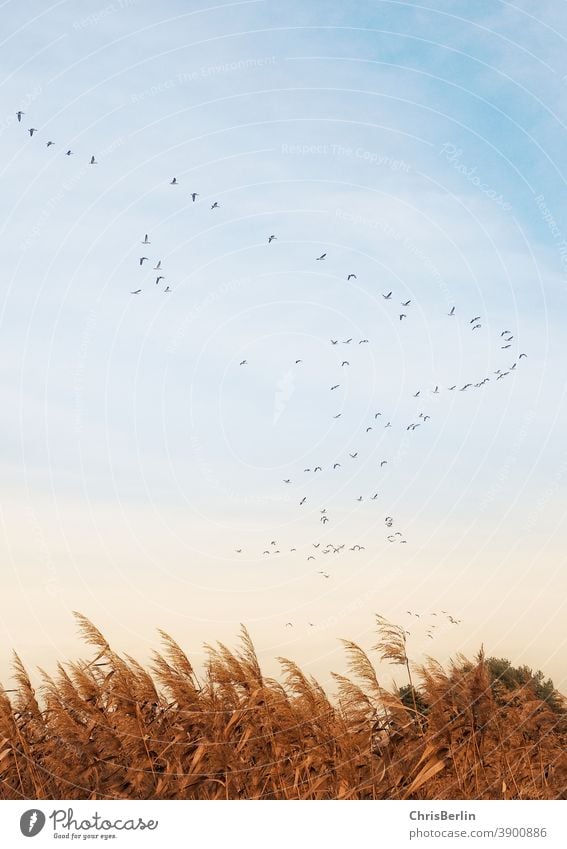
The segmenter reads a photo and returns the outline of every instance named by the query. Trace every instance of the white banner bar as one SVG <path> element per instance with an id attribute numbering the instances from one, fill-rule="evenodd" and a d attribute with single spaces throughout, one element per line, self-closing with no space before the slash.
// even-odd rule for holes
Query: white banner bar
<path id="1" fill-rule="evenodd" d="M 329 801 L 324 802 L 278 801 L 129 801 L 74 801 L 56 802 L 10 801 L 0 802 L 0 845 L 6 848 L 60 844 L 156 847 L 184 847 L 199 844 L 207 849 L 255 849 L 305 847 L 320 849 L 348 849 L 355 845 L 392 849 L 427 846 L 432 849 L 470 846 L 487 847 L 540 847 L 544 849 L 563 849 L 567 848 L 566 803 L 561 801 L 410 802 L 384 801 L 369 802 Z"/>

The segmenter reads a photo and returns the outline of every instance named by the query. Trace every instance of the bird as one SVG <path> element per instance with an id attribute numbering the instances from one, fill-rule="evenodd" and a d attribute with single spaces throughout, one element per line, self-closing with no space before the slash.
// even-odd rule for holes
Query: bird
<path id="1" fill-rule="evenodd" d="M 311 560 L 315 560 L 316 559 L 315 556 L 311 555 L 310 554 L 307 558 L 307 561 Z"/>
<path id="2" fill-rule="evenodd" d="M 316 258 L 316 261 L 321 261 L 325 259 L 327 254 L 325 253 L 322 254 Z"/>
<path id="3" fill-rule="evenodd" d="M 473 330 L 481 328 L 482 326 L 481 324 L 477 324 L 473 326 L 472 329 Z"/>
<path id="4" fill-rule="evenodd" d="M 380 415 L 381 417 L 382 413 L 380 412 L 376 412 L 374 416 L 375 421 Z"/>
<path id="5" fill-rule="evenodd" d="M 352 454 L 349 451 L 349 456 L 353 459 L 354 459 L 358 456 L 358 452 L 356 452 Z"/>
<path id="6" fill-rule="evenodd" d="M 170 185 L 177 185 L 178 183 L 176 176 L 175 178 L 174 176 L 170 183 Z"/>
<path id="7" fill-rule="evenodd" d="M 372 500 L 376 500 L 378 497 L 378 493 L 375 493 L 371 498 Z"/>
<path id="8" fill-rule="evenodd" d="M 90 161 L 90 163 L 91 165 L 98 164 L 96 160 L 94 155 L 92 155 Z"/>
<path id="9" fill-rule="evenodd" d="M 245 359 L 243 360 L 238 364 L 241 366 L 247 364 L 247 360 Z"/>
<path id="10" fill-rule="evenodd" d="M 385 426 L 385 428 L 391 427 L 392 426 L 390 421 L 389 420 Z"/>
<path id="11" fill-rule="evenodd" d="M 461 387 L 460 391 L 463 391 L 470 387 L 473 384 L 469 383 L 467 383 Z"/>
<path id="12" fill-rule="evenodd" d="M 33 134 L 38 131 L 37 130 L 36 128 L 29 128 L 28 131 L 30 135 L 30 137 L 33 137 Z"/>
<path id="13" fill-rule="evenodd" d="M 219 204 L 216 200 L 211 206 L 211 210 L 216 209 L 214 208 L 219 208 Z"/>
<path id="14" fill-rule="evenodd" d="M 507 330 L 505 330 L 501 332 L 501 337 L 507 335 L 511 333 L 511 331 Z"/>
<path id="15" fill-rule="evenodd" d="M 333 470 L 334 470 L 341 467 L 341 464 L 339 463 L 335 463 L 333 466 Z"/>
<path id="16" fill-rule="evenodd" d="M 356 500 L 360 502 L 362 502 L 363 498 L 362 496 L 359 496 Z"/>
<path id="17" fill-rule="evenodd" d="M 342 413 L 340 413 L 332 417 L 335 419 L 339 419 L 337 418 L 341 417 Z"/>
<path id="18" fill-rule="evenodd" d="M 336 345 L 338 344 L 338 340 L 335 340 L 331 339 L 331 344 Z"/>
<path id="19" fill-rule="evenodd" d="M 154 266 L 153 270 L 161 270 L 161 264 L 162 264 L 161 260 L 159 260 L 156 265 L 157 266 Z"/>
<path id="20" fill-rule="evenodd" d="M 346 340 L 343 341 L 343 344 L 350 344 L 352 341 L 352 337 L 351 337 Z"/>
<path id="21" fill-rule="evenodd" d="M 170 287 L 169 286 L 165 286 L 167 287 L 165 288 L 164 293 L 170 293 L 172 291 Z"/>
<path id="22" fill-rule="evenodd" d="M 192 192 L 191 195 L 192 201 L 195 202 L 197 197 L 199 196 L 199 193 L 195 192 Z"/>
<path id="23" fill-rule="evenodd" d="M 511 344 L 506 344 L 508 345 L 501 346 L 502 351 L 503 350 L 507 349 L 511 347 Z"/>
<path id="24" fill-rule="evenodd" d="M 386 294 L 382 294 L 382 297 L 387 300 L 390 299 L 393 293 L 391 290 L 390 292 Z"/>
<path id="25" fill-rule="evenodd" d="M 454 316 L 455 312 L 455 306 L 453 306 L 448 314 L 450 317 Z"/>
<path id="26" fill-rule="evenodd" d="M 304 498 L 300 501 L 300 506 L 304 504 L 306 502 L 307 498 L 306 497 L 302 497 Z"/>
<path id="27" fill-rule="evenodd" d="M 369 340 L 367 339 L 362 339 L 361 341 L 360 339 L 358 344 L 365 344 L 369 343 Z"/>
<path id="28" fill-rule="evenodd" d="M 389 516 L 387 518 L 386 516 L 385 522 L 388 527 L 391 527 L 393 523 L 393 518 Z"/>
<path id="29" fill-rule="evenodd" d="M 16 113 L 17 118 L 18 122 L 21 122 L 21 119 L 24 114 L 25 114 L 23 111 L 19 110 Z"/>
<path id="30" fill-rule="evenodd" d="M 413 397 L 417 398 L 420 394 L 420 390 L 418 390 L 413 396 Z"/>
<path id="31" fill-rule="evenodd" d="M 471 319 L 469 323 L 472 324 L 473 324 L 476 322 L 480 321 L 481 316 L 477 316 L 472 319 Z"/>
<path id="32" fill-rule="evenodd" d="M 432 394 L 439 394 L 439 388 L 437 384 L 434 390 L 432 390 Z"/>
<path id="33" fill-rule="evenodd" d="M 293 627 L 293 623 L 289 622 L 287 622 L 286 625 L 286 627 Z"/>
<path id="34" fill-rule="evenodd" d="M 274 235 L 270 235 L 268 239 L 268 244 L 269 244 L 273 241 L 277 239 L 278 238 Z"/>
<path id="35" fill-rule="evenodd" d="M 301 364 L 303 361 L 301 359 L 297 359 L 296 361 L 295 359 L 295 364 Z"/>
<path id="36" fill-rule="evenodd" d="M 322 471 L 322 467 L 318 466 L 317 465 L 314 469 L 314 473 L 316 473 L 318 471 Z"/>
<path id="37" fill-rule="evenodd" d="M 144 256 L 139 258 L 139 265 L 142 266 L 144 261 L 146 261 L 150 258 Z"/>
<path id="38" fill-rule="evenodd" d="M 527 354 L 523 353 L 520 353 L 519 358 L 517 359 L 526 358 L 527 358 Z"/>
<path id="39" fill-rule="evenodd" d="M 380 463 L 380 467 L 382 467 L 387 464 L 388 461 L 386 460 L 382 460 Z"/>
<path id="40" fill-rule="evenodd" d="M 149 237 L 148 239 L 148 234 L 145 234 L 144 240 L 140 243 L 145 244 L 150 244 Z"/>
<path id="41" fill-rule="evenodd" d="M 242 553 L 242 549 L 236 549 L 236 551 L 235 549 L 236 553 Z"/>
<path id="42" fill-rule="evenodd" d="M 452 385 L 454 386 L 448 387 L 449 391 L 451 391 L 455 389 L 456 389 L 456 385 Z"/>
<path id="43" fill-rule="evenodd" d="M 370 426 L 366 428 L 366 433 L 367 433 L 373 430 L 374 429 Z"/>
<path id="44" fill-rule="evenodd" d="M 341 367 L 348 366 L 351 364 L 347 361 L 343 361 L 341 364 Z"/>
<path id="45" fill-rule="evenodd" d="M 285 479 L 282 481 L 286 484 L 287 484 L 291 483 L 291 479 Z"/>
<path id="46" fill-rule="evenodd" d="M 136 295 L 140 293 L 142 290 L 140 289 L 136 289 L 138 290 L 131 291 L 132 296 L 133 295 Z"/>
<path id="47" fill-rule="evenodd" d="M 340 384 L 336 384 L 336 385 L 331 386 L 330 391 L 336 390 L 335 389 L 340 387 Z"/>
<path id="48" fill-rule="evenodd" d="M 73 155 L 73 151 L 70 149 L 67 150 L 65 155 L 68 156 Z"/>
<path id="49" fill-rule="evenodd" d="M 357 275 L 353 273 L 350 273 L 347 277 L 347 282 L 351 280 L 352 279 L 357 279 Z"/>
<path id="50" fill-rule="evenodd" d="M 161 275 L 156 278 L 155 285 L 158 285 L 161 279 L 166 279 Z"/>
<path id="51" fill-rule="evenodd" d="M 407 317 L 407 315 L 405 314 L 400 314 L 399 317 L 400 322 L 402 319 Z"/>
<path id="52" fill-rule="evenodd" d="M 411 302 L 411 299 L 404 302 L 403 301 L 401 305 L 405 307 L 409 306 Z"/>
<path id="53" fill-rule="evenodd" d="M 46 146 L 46 147 L 50 147 L 50 146 L 54 145 L 54 142 L 50 140 L 51 141 L 47 141 Z"/>

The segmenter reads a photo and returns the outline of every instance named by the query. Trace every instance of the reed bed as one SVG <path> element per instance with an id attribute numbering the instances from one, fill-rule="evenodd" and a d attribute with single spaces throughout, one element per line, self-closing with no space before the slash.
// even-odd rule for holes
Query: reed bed
<path id="1" fill-rule="evenodd" d="M 199 678 L 186 654 L 170 636 L 160 631 L 162 647 L 147 670 L 131 657 L 118 655 L 89 620 L 76 614 L 83 637 L 94 650 L 92 659 L 59 666 L 54 677 L 42 672 L 42 683 L 36 694 L 20 658 L 14 658 L 15 689 L 0 691 L 0 799 L 503 799 L 567 799 L 567 717 L 564 699 L 555 691 L 552 704 L 537 697 L 531 684 L 509 689 L 493 678 L 482 650 L 472 662 L 459 655 L 445 668 L 432 659 L 414 666 L 407 656 L 404 630 L 378 616 L 376 658 L 401 666 L 410 677 L 406 688 L 384 687 L 368 654 L 353 642 L 343 641 L 348 660 L 348 675 L 334 675 L 338 693 L 332 700 L 320 685 L 290 660 L 281 658 L 282 680 L 264 677 L 247 630 L 243 627 L 238 648 L 207 647 L 208 660 Z"/>

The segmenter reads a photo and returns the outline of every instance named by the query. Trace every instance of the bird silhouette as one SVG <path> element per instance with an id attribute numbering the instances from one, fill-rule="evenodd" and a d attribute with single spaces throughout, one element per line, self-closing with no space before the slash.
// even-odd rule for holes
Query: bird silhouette
<path id="1" fill-rule="evenodd" d="M 352 279 L 357 279 L 357 275 L 353 273 L 350 273 L 347 277 L 347 282 L 351 280 Z"/>
<path id="2" fill-rule="evenodd" d="M 238 364 L 241 366 L 247 364 L 247 360 L 245 359 L 243 360 Z"/>
<path id="3" fill-rule="evenodd" d="M 216 209 L 214 208 L 219 208 L 219 204 L 216 200 L 211 206 L 211 210 Z"/>
<path id="4" fill-rule="evenodd" d="M 174 178 L 170 181 L 170 185 L 177 185 L 178 183 L 178 182 L 176 177 L 172 177 Z"/>
<path id="5" fill-rule="evenodd" d="M 270 235 L 268 239 L 268 244 L 269 244 L 273 241 L 277 239 L 278 238 L 274 235 Z"/>
<path id="6" fill-rule="evenodd" d="M 316 261 L 321 261 L 325 259 L 327 255 L 328 254 L 324 253 L 322 254 L 316 258 Z"/>
<path id="7" fill-rule="evenodd" d="M 139 258 L 139 265 L 142 266 L 144 261 L 146 261 L 150 258 L 144 256 Z"/>
<path id="8" fill-rule="evenodd" d="M 197 197 L 199 196 L 199 193 L 195 192 L 192 192 L 191 194 L 192 202 L 195 202 Z"/>
<path id="9" fill-rule="evenodd" d="M 385 294 L 382 295 L 384 299 L 389 300 L 387 299 L 391 299 L 393 293 L 391 290 L 389 293 Z"/>
<path id="10" fill-rule="evenodd" d="M 455 306 L 453 306 L 448 314 L 450 317 L 454 316 L 455 312 Z"/>
<path id="11" fill-rule="evenodd" d="M 91 155 L 90 164 L 93 165 L 98 164 L 96 160 L 94 154 L 92 157 Z"/>
<path id="12" fill-rule="evenodd" d="M 16 116 L 19 123 L 21 122 L 22 117 L 25 113 L 23 111 L 19 110 L 16 112 Z"/>
<path id="13" fill-rule="evenodd" d="M 137 294 L 141 293 L 142 290 L 140 289 L 136 289 L 138 290 L 131 291 L 132 296 L 133 295 L 137 295 Z"/>

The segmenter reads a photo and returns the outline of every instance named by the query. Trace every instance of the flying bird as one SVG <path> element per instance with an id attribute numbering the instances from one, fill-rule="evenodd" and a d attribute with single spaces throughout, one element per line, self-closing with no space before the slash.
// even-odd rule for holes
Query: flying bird
<path id="1" fill-rule="evenodd" d="M 300 501 L 300 506 L 304 504 L 306 502 L 307 498 L 306 497 L 302 497 L 304 498 Z"/>
<path id="2" fill-rule="evenodd" d="M 333 466 L 333 468 L 334 470 L 340 467 L 342 465 L 339 463 L 335 463 Z"/>
<path id="3" fill-rule="evenodd" d="M 455 306 L 453 306 L 448 314 L 450 317 L 454 316 L 455 312 Z"/>
<path id="4" fill-rule="evenodd" d="M 391 299 L 391 297 L 393 293 L 391 290 L 389 293 L 385 294 L 382 295 L 384 299 Z"/>
<path id="5" fill-rule="evenodd" d="M 358 456 L 358 452 L 356 452 L 352 454 L 349 451 L 349 456 L 354 459 Z"/>
<path id="6" fill-rule="evenodd" d="M 219 204 L 216 200 L 211 206 L 211 210 L 216 209 L 214 208 L 219 208 Z"/>
<path id="7" fill-rule="evenodd" d="M 160 259 L 156 265 L 157 266 L 154 266 L 153 270 L 161 270 L 161 265 L 162 263 Z"/>
<path id="8" fill-rule="evenodd" d="M 49 141 L 46 143 L 46 147 L 49 147 L 55 144 L 54 143 L 53 141 Z"/>
<path id="9" fill-rule="evenodd" d="M 340 387 L 340 384 L 336 384 L 336 385 L 331 386 L 330 391 L 336 390 L 335 389 Z"/>
<path id="10" fill-rule="evenodd" d="M 197 197 L 199 196 L 199 193 L 195 192 L 192 192 L 191 195 L 192 201 L 195 202 Z"/>
<path id="11" fill-rule="evenodd" d="M 477 316 L 472 319 L 471 319 L 469 323 L 472 324 L 478 321 L 480 321 L 481 316 Z"/>
<path id="12" fill-rule="evenodd" d="M 407 317 L 407 315 L 405 314 L 400 314 L 399 317 L 400 322 L 402 319 Z"/>
<path id="13" fill-rule="evenodd" d="M 142 290 L 140 289 L 136 289 L 138 290 L 131 291 L 132 296 L 133 295 L 136 295 L 140 293 Z"/>
<path id="14" fill-rule="evenodd" d="M 21 122 L 21 119 L 24 114 L 25 114 L 23 111 L 19 110 L 16 114 L 18 122 Z"/>
<path id="15" fill-rule="evenodd" d="M 71 149 L 69 149 L 67 150 L 65 155 L 68 156 L 73 155 L 73 153 Z"/>
<path id="16" fill-rule="evenodd" d="M 352 279 L 357 279 L 357 275 L 353 273 L 350 273 L 347 277 L 347 282 L 351 280 Z"/>
<path id="17" fill-rule="evenodd" d="M 316 258 L 316 261 L 321 261 L 325 259 L 327 254 L 325 253 L 322 254 Z"/>
<path id="18" fill-rule="evenodd" d="M 29 131 L 30 137 L 33 137 L 33 134 L 38 131 L 37 130 L 36 128 L 29 128 L 28 133 Z"/>
<path id="19" fill-rule="evenodd" d="M 161 280 L 165 279 L 164 276 L 161 275 L 156 278 L 155 285 L 158 285 L 160 281 Z"/>
<path id="20" fill-rule="evenodd" d="M 170 293 L 172 291 L 170 287 L 169 286 L 165 286 L 167 287 L 165 288 L 164 293 Z"/>
<path id="21" fill-rule="evenodd" d="M 144 256 L 139 258 L 139 265 L 142 266 L 144 261 L 146 261 L 150 258 Z"/>
<path id="22" fill-rule="evenodd" d="M 269 244 L 273 241 L 277 239 L 278 238 L 274 235 L 270 235 L 268 239 L 268 244 Z"/>
<path id="23" fill-rule="evenodd" d="M 145 234 L 144 240 L 140 243 L 145 244 L 150 244 L 149 237 L 148 239 L 148 234 Z"/>
<path id="24" fill-rule="evenodd" d="M 518 359 L 525 358 L 527 358 L 527 354 L 523 353 L 520 354 Z"/>
<path id="25" fill-rule="evenodd" d="M 241 366 L 247 364 L 247 360 L 245 359 L 243 360 L 238 364 Z"/>
<path id="26" fill-rule="evenodd" d="M 170 183 L 170 185 L 177 185 L 178 183 L 176 176 L 175 178 L 174 176 Z"/>
<path id="27" fill-rule="evenodd" d="M 472 329 L 473 331 L 482 327 L 482 325 L 481 324 L 477 324 L 472 327 Z"/>
<path id="28" fill-rule="evenodd" d="M 98 164 L 96 160 L 94 155 L 92 155 L 90 161 L 90 163 L 91 165 Z"/>
<path id="29" fill-rule="evenodd" d="M 403 301 L 401 305 L 405 307 L 409 306 L 411 302 L 411 299 L 404 302 Z"/>
<path id="30" fill-rule="evenodd" d="M 348 366 L 351 364 L 347 361 L 343 361 L 341 364 L 341 367 Z"/>

